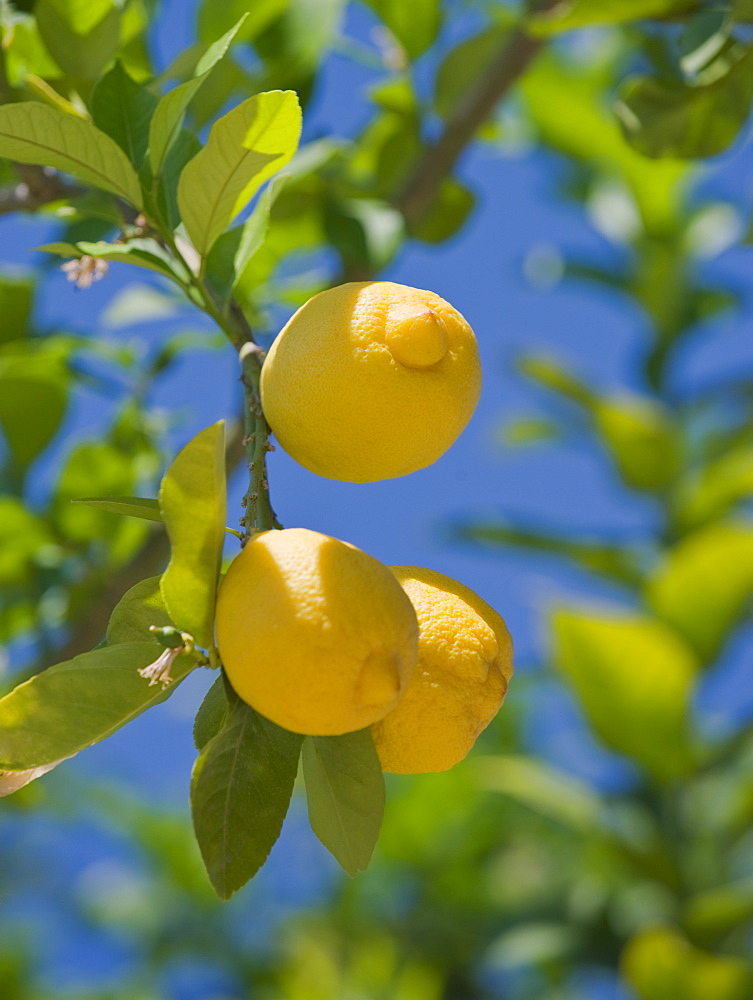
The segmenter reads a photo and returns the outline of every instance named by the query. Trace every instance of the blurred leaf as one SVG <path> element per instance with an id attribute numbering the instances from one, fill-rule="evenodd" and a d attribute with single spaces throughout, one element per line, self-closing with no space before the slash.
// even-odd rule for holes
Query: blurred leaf
<path id="1" fill-rule="evenodd" d="M 500 755 L 485 757 L 477 757 L 471 765 L 481 787 L 486 791 L 494 791 L 510 797 L 543 815 L 583 833 L 592 832 L 597 825 L 601 804 L 599 797 L 586 785 L 570 775 L 555 769 L 540 761 L 525 756 Z"/>
<path id="2" fill-rule="evenodd" d="M 324 221 L 326 234 L 341 256 L 346 265 L 378 272 L 389 263 L 402 243 L 404 234 L 404 220 L 402 214 L 390 204 L 374 199 L 352 198 L 342 198 L 337 200 L 331 200 L 326 204 Z"/>
<path id="3" fill-rule="evenodd" d="M 191 804 L 196 835 L 210 880 L 220 898 L 227 899 L 253 876 L 263 864 L 279 835 L 293 789 L 303 737 L 283 729 L 262 717 L 236 696 L 229 708 L 223 727 L 203 748 L 195 764 L 192 777 Z"/>
<path id="4" fill-rule="evenodd" d="M 561 438 L 562 432 L 561 427 L 555 421 L 542 418 L 533 417 L 519 419 L 505 425 L 500 434 L 502 442 L 505 446 L 515 448 L 545 441 L 555 441 Z"/>
<path id="5" fill-rule="evenodd" d="M 720 517 L 753 495 L 753 448 L 748 443 L 738 447 L 732 448 L 719 458 L 706 464 L 698 473 L 691 473 L 678 483 L 675 503 L 677 520 L 685 529 Z"/>
<path id="6" fill-rule="evenodd" d="M 47 446 L 56 434 L 67 411 L 70 375 L 60 356 L 52 353 L 10 353 L 0 356 L 0 424 L 13 457 L 21 468 L 26 468 Z"/>
<path id="7" fill-rule="evenodd" d="M 156 110 L 150 124 L 148 136 L 149 154 L 152 173 L 155 177 L 159 177 L 169 150 L 178 137 L 184 121 L 186 111 L 196 93 L 204 83 L 215 66 L 225 55 L 248 14 L 244 13 L 233 27 L 217 41 L 211 45 L 197 63 L 192 78 L 170 91 L 160 99 L 158 104 L 155 98 Z"/>
<path id="8" fill-rule="evenodd" d="M 226 691 L 227 682 L 222 675 L 217 678 L 209 689 L 196 715 L 193 730 L 194 743 L 197 750 L 201 751 L 224 727 L 229 710 L 228 697 Z"/>
<path id="9" fill-rule="evenodd" d="M 594 730 L 607 745 L 637 760 L 659 779 L 666 780 L 688 772 L 693 764 L 688 727 L 688 711 L 698 664 L 690 650 L 677 635 L 660 622 L 644 617 L 607 617 L 560 610 L 553 617 L 555 659 L 559 668 L 572 685 Z"/>
<path id="10" fill-rule="evenodd" d="M 629 145 L 611 115 L 605 110 L 603 102 L 604 89 L 612 84 L 602 68 L 589 69 L 580 65 L 571 68 L 550 54 L 545 54 L 527 71 L 520 83 L 520 91 L 533 124 L 544 142 L 570 158 L 604 174 L 618 178 L 632 195 L 648 235 L 661 235 L 676 229 L 682 210 L 683 183 L 688 173 L 688 166 L 681 162 L 648 160 Z"/>
<path id="11" fill-rule="evenodd" d="M 157 499 L 128 497 L 99 497 L 95 498 L 78 498 L 71 502 L 83 504 L 113 513 L 122 514 L 159 522 L 163 520 Z"/>
<path id="12" fill-rule="evenodd" d="M 116 606 L 112 613 L 107 627 L 106 640 L 108 645 L 136 642 L 154 641 L 154 637 L 150 632 L 150 626 L 164 627 L 173 626 L 164 604 L 160 590 L 160 577 L 152 577 L 141 581 L 129 589 Z"/>
<path id="13" fill-rule="evenodd" d="M 70 503 L 88 489 L 101 490 L 104 495 L 128 495 L 134 486 L 135 474 L 133 458 L 107 440 L 88 440 L 74 447 L 69 454 L 57 481 L 54 500 L 54 517 L 57 527 L 70 539 L 85 542 L 91 539 L 111 540 L 116 528 L 110 514 L 84 505 Z"/>
<path id="14" fill-rule="evenodd" d="M 171 543 L 171 560 L 161 580 L 161 590 L 168 612 L 178 628 L 191 634 L 198 645 L 206 649 L 214 647 L 214 608 L 224 540 L 226 501 L 224 422 L 219 422 L 200 432 L 179 453 L 163 477 L 159 497 L 160 507 Z"/>
<path id="15" fill-rule="evenodd" d="M 563 367 L 553 358 L 542 355 L 526 355 L 518 359 L 518 368 L 528 378 L 588 409 L 592 408 L 596 401 L 596 397 L 592 390 Z"/>
<path id="16" fill-rule="evenodd" d="M 695 75 L 706 66 L 719 54 L 730 35 L 731 23 L 728 10 L 720 9 L 701 10 L 688 19 L 679 40 L 680 66 L 685 75 Z"/>
<path id="17" fill-rule="evenodd" d="M 411 60 L 415 60 L 429 48 L 437 37 L 441 24 L 442 16 L 440 0 L 414 0 L 408 5 L 402 0 L 364 0 L 382 20 L 402 46 Z"/>
<path id="18" fill-rule="evenodd" d="M 95 81 L 117 50 L 120 37 L 120 8 L 111 0 L 37 0 L 34 9 L 38 29 L 46 47 L 59 67 L 72 76 L 89 81 Z"/>
<path id="19" fill-rule="evenodd" d="M 0 274 L 0 315 L 4 318 L 0 328 L 0 343 L 22 338 L 27 333 L 34 303 L 35 282 L 33 278 L 16 276 L 11 274 Z"/>
<path id="20" fill-rule="evenodd" d="M 120 61 L 116 61 L 112 69 L 98 81 L 91 94 L 90 105 L 93 120 L 95 125 L 117 142 L 135 168 L 139 168 L 145 159 L 149 138 L 150 121 L 157 105 L 157 99 L 152 92 L 132 79 Z"/>
<path id="21" fill-rule="evenodd" d="M 540 531 L 529 530 L 500 522 L 468 522 L 458 526 L 459 537 L 486 544 L 505 546 L 518 546 L 526 549 L 564 556 L 589 571 L 609 576 L 634 586 L 642 580 L 639 556 L 628 549 L 585 539 L 565 538 Z"/>
<path id="22" fill-rule="evenodd" d="M 10 496 L 0 496 L 0 588 L 21 582 L 27 579 L 33 568 L 35 557 L 44 546 L 53 544 L 53 536 L 45 522 L 25 507 L 21 500 Z"/>
<path id="23" fill-rule="evenodd" d="M 437 71 L 434 87 L 434 108 L 444 120 L 450 118 L 462 101 L 486 73 L 509 35 L 510 26 L 506 24 L 493 24 L 478 34 L 464 40 L 445 55 Z"/>
<path id="24" fill-rule="evenodd" d="M 642 154 L 649 157 L 700 158 L 714 156 L 724 151 L 734 142 L 747 120 L 753 98 L 753 46 L 731 66 L 723 76 L 706 85 L 690 85 L 678 83 L 667 83 L 651 77 L 641 77 L 628 81 L 622 88 L 614 109 L 629 142 Z"/>
<path id="25" fill-rule="evenodd" d="M 59 761 L 107 737 L 151 706 L 165 700 L 197 663 L 194 659 L 182 655 L 173 662 L 172 672 L 173 683 L 164 690 L 160 685 L 151 686 L 138 672 L 160 656 L 160 645 L 153 641 L 127 643 L 97 649 L 51 667 L 22 684 L 0 700 L 0 768 L 7 770 L 24 770 Z"/>
<path id="26" fill-rule="evenodd" d="M 203 0 L 199 11 L 198 22 L 199 39 L 205 43 L 212 42 L 239 21 L 243 16 L 248 15 L 241 25 L 240 38 L 245 39 L 253 38 L 283 13 L 289 0 L 257 0 L 252 5 L 246 0 L 232 0 L 219 4 L 214 0 Z"/>
<path id="27" fill-rule="evenodd" d="M 310 821 L 313 832 L 334 856 L 349 875 L 353 876 L 367 868 L 377 841 L 384 811 L 385 791 L 383 774 L 369 728 L 338 736 L 309 736 L 303 741 L 302 759 Z"/>
<path id="28" fill-rule="evenodd" d="M 187 165 L 182 172 L 178 188 L 178 204 L 187 232 L 198 252 L 204 257 L 233 219 L 248 203 L 260 186 L 291 159 L 297 147 L 301 125 L 301 114 L 296 95 L 290 91 L 273 91 L 249 98 L 222 117 L 212 126 L 206 145 Z M 206 183 L 206 177 L 213 177 L 211 186 Z"/>
<path id="29" fill-rule="evenodd" d="M 612 399 L 600 398 L 593 403 L 593 411 L 596 427 L 613 457 L 620 474 L 628 486 L 640 490 L 659 490 L 675 481 L 681 466 L 679 434 L 668 413 L 654 400 L 637 397 L 627 397 Z"/>
<path id="30" fill-rule="evenodd" d="M 654 611 L 687 638 L 697 651 L 703 662 L 709 664 L 714 660 L 745 610 L 753 593 L 753 527 L 744 523 L 711 524 L 684 538 L 673 548 L 668 550 L 648 581 L 647 598 Z"/>
<path id="31" fill-rule="evenodd" d="M 660 18 L 673 14 L 681 14 L 695 9 L 698 5 L 698 0 L 561 0 L 550 9 L 529 15 L 527 23 L 528 30 L 535 35 L 547 35 L 595 25 L 624 23 L 644 18 Z"/>
<path id="32" fill-rule="evenodd" d="M 641 1000 L 711 1000 L 748 1000 L 753 989 L 753 981 L 750 968 L 742 959 L 725 955 L 711 955 L 693 947 L 676 931 L 669 928 L 657 928 L 640 933 L 629 942 L 623 953 L 621 961 L 623 975 Z"/>
<path id="33" fill-rule="evenodd" d="M 748 879 L 702 891 L 690 897 L 685 904 L 683 923 L 694 941 L 714 945 L 727 935 L 741 928 L 753 919 L 753 881 Z"/>
<path id="34" fill-rule="evenodd" d="M 16 161 L 51 167 L 74 175 L 84 182 L 112 193 L 141 208 L 141 191 L 137 175 L 126 156 L 117 143 L 90 123 L 38 102 L 18 102 L 0 107 L 0 155 Z"/>
<path id="35" fill-rule="evenodd" d="M 474 194 L 467 188 L 452 177 L 444 180 L 418 223 L 412 227 L 411 235 L 415 238 L 431 244 L 440 244 L 451 238 L 466 222 L 476 202 Z"/>

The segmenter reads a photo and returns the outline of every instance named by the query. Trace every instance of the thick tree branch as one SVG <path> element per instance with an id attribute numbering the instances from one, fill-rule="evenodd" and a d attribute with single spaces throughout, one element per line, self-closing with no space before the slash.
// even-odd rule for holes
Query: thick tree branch
<path id="1" fill-rule="evenodd" d="M 438 140 L 426 148 L 397 203 L 410 229 L 420 222 L 445 179 L 450 176 L 463 152 L 497 105 L 527 68 L 544 44 L 544 40 L 530 36 L 523 26 L 517 26 L 508 37 L 487 71 L 474 88 L 470 89 L 446 125 Z M 538 6 L 543 9 L 553 6 L 554 1 Z"/>

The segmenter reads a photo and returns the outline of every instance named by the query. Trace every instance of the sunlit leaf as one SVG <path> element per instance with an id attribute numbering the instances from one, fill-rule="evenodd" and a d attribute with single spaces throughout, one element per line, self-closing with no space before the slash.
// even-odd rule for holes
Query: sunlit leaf
<path id="1" fill-rule="evenodd" d="M 290 91 L 273 91 L 248 98 L 212 125 L 206 145 L 184 168 L 178 185 L 178 204 L 187 232 L 198 252 L 204 256 L 234 218 L 247 204 L 262 184 L 291 159 L 297 147 L 301 126 L 301 114 L 296 95 Z M 206 184 L 206 177 L 212 177 L 212 184 Z"/>
<path id="2" fill-rule="evenodd" d="M 66 413 L 68 403 L 69 373 L 58 355 L 11 354 L 0 358 L 0 426 L 12 455 L 21 468 L 27 467 L 49 444 L 57 432 Z"/>
<path id="3" fill-rule="evenodd" d="M 160 175 L 168 152 L 180 133 L 188 106 L 215 66 L 225 55 L 247 16 L 245 12 L 233 27 L 217 41 L 209 47 L 197 64 L 191 79 L 171 90 L 159 100 L 150 125 L 148 137 L 149 155 L 152 172 L 155 177 Z"/>
<path id="4" fill-rule="evenodd" d="M 112 613 L 107 627 L 106 640 L 108 645 L 115 645 L 121 643 L 154 641 L 154 637 L 150 634 L 150 626 L 165 627 L 174 625 L 165 608 L 160 589 L 160 577 L 152 577 L 139 582 L 128 590 L 118 603 Z"/>
<path id="5" fill-rule="evenodd" d="M 288 808 L 296 775 L 303 737 L 273 725 L 236 696 L 231 705 L 223 727 L 203 748 L 195 764 L 192 777 L 191 803 L 195 832 L 211 882 L 220 898 L 226 899 L 245 884 L 261 867 L 278 837 Z"/>
<path id="6" fill-rule="evenodd" d="M 682 458 L 678 430 L 671 421 L 669 413 L 654 401 L 637 397 L 600 398 L 593 403 L 593 413 L 596 426 L 626 484 L 636 489 L 645 490 L 660 489 L 675 481 L 679 472 Z"/>
<path id="7" fill-rule="evenodd" d="M 20 771 L 39 767 L 73 755 L 88 746 L 104 739 L 148 708 L 164 700 L 196 665 L 194 658 L 182 655 L 174 661 L 171 672 L 173 681 L 165 690 L 160 684 L 152 685 L 137 673 L 159 657 L 161 648 L 156 641 L 127 643 L 100 648 L 49 668 L 22 684 L 0 700 L 0 769 Z"/>
<path id="8" fill-rule="evenodd" d="M 168 612 L 178 628 L 191 634 L 199 646 L 209 649 L 214 645 L 214 606 L 224 538 L 226 507 L 224 424 L 220 422 L 200 432 L 180 452 L 163 477 L 159 498 L 160 507 L 171 543 L 171 561 L 162 578 L 161 589 Z"/>
<path id="9" fill-rule="evenodd" d="M 134 81 L 118 60 L 110 71 L 97 83 L 92 92 L 90 104 L 94 124 L 118 143 L 137 170 L 145 158 L 149 137 L 150 121 L 157 105 L 157 98 L 150 90 Z"/>
<path id="10" fill-rule="evenodd" d="M 84 182 L 112 193 L 136 206 L 141 207 L 141 191 L 137 175 L 125 154 L 115 141 L 88 122 L 38 102 L 10 103 L 0 107 L 0 155 L 20 162 L 48 166 L 74 175 Z"/>
<path id="11" fill-rule="evenodd" d="M 163 520 L 157 499 L 128 497 L 99 497 L 95 498 L 81 498 L 73 501 L 113 513 L 124 514 L 148 520 L 160 522 Z"/>
<path id="12" fill-rule="evenodd" d="M 313 832 L 352 877 L 368 866 L 379 834 L 384 808 L 385 794 L 384 779 L 370 729 L 337 736 L 308 736 L 303 743 L 302 759 L 310 821 Z"/>
<path id="13" fill-rule="evenodd" d="M 679 522 L 686 527 L 699 525 L 722 515 L 753 495 L 753 448 L 748 444 L 728 448 L 725 454 L 705 465 L 701 470 L 687 474 L 678 484 L 675 504 Z"/>
<path id="14" fill-rule="evenodd" d="M 647 597 L 654 611 L 686 637 L 706 663 L 713 661 L 729 634 L 741 617 L 753 594 L 753 527 L 744 523 L 712 524 L 687 536 L 666 554 L 648 582 Z"/>
<path id="15" fill-rule="evenodd" d="M 574 689 L 591 725 L 607 745 L 637 760 L 658 778 L 665 780 L 688 771 L 693 765 L 692 749 L 689 743 L 688 712 L 698 665 L 693 653 L 674 632 L 660 622 L 637 616 L 610 617 L 560 610 L 553 617 L 555 662 Z"/>

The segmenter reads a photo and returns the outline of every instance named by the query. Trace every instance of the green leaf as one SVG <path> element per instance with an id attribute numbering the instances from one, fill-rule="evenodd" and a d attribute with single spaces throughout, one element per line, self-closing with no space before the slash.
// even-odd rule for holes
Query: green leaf
<path id="1" fill-rule="evenodd" d="M 558 770 L 540 761 L 520 755 L 500 755 L 475 758 L 471 765 L 481 787 L 486 791 L 495 791 L 518 801 L 539 813 L 555 820 L 583 834 L 592 832 L 597 827 L 601 810 L 601 800 L 587 785 L 563 771 Z"/>
<path id="2" fill-rule="evenodd" d="M 125 154 L 115 141 L 87 121 L 37 102 L 21 102 L 0 106 L 0 155 L 16 161 L 51 167 L 74 175 L 84 182 L 110 192 L 140 208 L 141 204 L 141 192 L 138 177 Z"/>
<path id="3" fill-rule="evenodd" d="M 445 120 L 451 117 L 460 103 L 487 72 L 493 60 L 509 35 L 509 24 L 493 24 L 480 33 L 464 40 L 444 57 L 437 71 L 434 87 L 434 107 L 438 114 Z"/>
<path id="4" fill-rule="evenodd" d="M 405 230 L 404 218 L 401 212 L 387 202 L 376 199 L 354 198 L 341 198 L 327 202 L 325 209 L 325 232 L 347 264 L 377 272 L 390 262 L 403 242 Z"/>
<path id="5" fill-rule="evenodd" d="M 552 6 L 550 10 L 531 14 L 527 21 L 527 29 L 534 35 L 547 35 L 595 25 L 616 24 L 647 18 L 660 18 L 671 14 L 688 12 L 697 8 L 699 0 L 563 0 Z"/>
<path id="6" fill-rule="evenodd" d="M 0 327 L 0 343 L 22 338 L 26 334 L 30 322 L 34 299 L 35 283 L 33 279 L 3 273 L 0 277 L 0 315 L 4 319 Z"/>
<path id="7" fill-rule="evenodd" d="M 648 581 L 647 596 L 650 605 L 657 614 L 688 639 L 705 663 L 711 663 L 720 651 L 731 631 L 741 619 L 753 593 L 753 526 L 743 523 L 713 524 L 694 532 L 668 551 Z"/>
<path id="8" fill-rule="evenodd" d="M 270 181 L 250 216 L 242 226 L 238 226 L 219 237 L 212 248 L 207 263 L 207 275 L 214 289 L 224 299 L 236 285 L 243 280 L 245 270 L 253 257 L 262 245 L 269 227 L 270 213 L 274 203 L 288 179 L 287 174 L 279 174 Z"/>
<path id="9" fill-rule="evenodd" d="M 641 763 L 659 779 L 666 780 L 688 772 L 693 763 L 688 731 L 688 712 L 698 665 L 695 657 L 679 636 L 662 623 L 642 616 L 605 617 L 561 610 L 553 618 L 555 659 L 560 670 L 571 683 L 594 730 L 607 745 Z"/>
<path id="10" fill-rule="evenodd" d="M 17 354 L 0 357 L 0 424 L 11 453 L 19 467 L 26 468 L 47 446 L 56 434 L 67 411 L 69 374 L 60 358 L 52 356 Z"/>
<path id="11" fill-rule="evenodd" d="M 384 811 L 385 794 L 384 779 L 370 729 L 337 736 L 308 736 L 303 743 L 302 759 L 310 822 L 313 831 L 351 877 L 367 868 L 377 841 Z"/>
<path id="12" fill-rule="evenodd" d="M 240 37 L 247 39 L 253 39 L 285 11 L 288 0 L 256 0 L 251 6 L 247 0 L 226 0 L 222 5 L 213 0 L 204 0 L 199 11 L 198 30 L 200 40 L 205 43 L 215 39 L 223 32 L 227 30 L 244 15 L 248 15 L 243 22 Z"/>
<path id="13" fill-rule="evenodd" d="M 107 628 L 106 641 L 109 646 L 125 643 L 152 641 L 158 649 L 149 626 L 165 627 L 174 625 L 167 612 L 161 594 L 159 577 L 151 577 L 139 582 L 128 590 L 118 603 L 112 613 Z"/>
<path id="14" fill-rule="evenodd" d="M 723 515 L 753 495 L 753 447 L 747 444 L 731 448 L 719 458 L 706 464 L 700 471 L 687 477 L 678 484 L 676 503 L 678 521 L 685 528 L 701 524 Z"/>
<path id="15" fill-rule="evenodd" d="M 753 99 L 753 46 L 723 75 L 710 84 L 692 86 L 680 83 L 667 83 L 651 77 L 642 77 L 628 81 L 621 90 L 614 110 L 628 140 L 641 154 L 650 157 L 668 157 L 691 159 L 715 156 L 728 148 L 735 140 L 748 119 Z"/>
<path id="16" fill-rule="evenodd" d="M 217 41 L 209 47 L 197 64 L 191 79 L 173 89 L 160 99 L 149 128 L 149 156 L 152 172 L 155 177 L 160 176 L 167 154 L 180 133 L 188 106 L 215 66 L 226 54 L 231 44 L 249 13 L 244 13 L 233 27 Z"/>
<path id="17" fill-rule="evenodd" d="M 222 729 L 225 724 L 229 709 L 228 697 L 226 691 L 227 682 L 222 674 L 215 681 L 209 689 L 199 709 L 195 719 L 193 730 L 194 742 L 197 750 L 201 751 Z"/>
<path id="18" fill-rule="evenodd" d="M 411 235 L 415 238 L 431 244 L 442 244 L 462 228 L 474 207 L 476 200 L 474 195 L 470 190 L 453 178 L 445 178 L 418 223 L 412 227 Z"/>
<path id="19" fill-rule="evenodd" d="M 121 11 L 111 0 L 94 0 L 89 11 L 83 10 L 89 0 L 72 0 L 70 5 L 62 0 L 38 0 L 33 9 L 38 29 L 47 50 L 61 69 L 75 78 L 91 81 L 96 80 L 117 50 L 120 40 Z"/>
<path id="20" fill-rule="evenodd" d="M 259 870 L 279 836 L 289 804 L 296 776 L 303 737 L 283 729 L 264 718 L 236 696 L 231 704 L 223 728 L 203 747 L 192 773 L 191 803 L 195 833 L 210 880 L 220 898 L 227 899 L 240 888 Z"/>
<path id="21" fill-rule="evenodd" d="M 158 500 L 150 498 L 122 497 L 97 497 L 95 498 L 79 498 L 71 502 L 83 504 L 117 514 L 123 514 L 153 521 L 162 522 L 163 518 L 160 509 Z"/>
<path id="22" fill-rule="evenodd" d="M 165 474 L 160 488 L 159 503 L 171 543 L 171 560 L 162 578 L 161 589 L 168 612 L 178 628 L 191 634 L 198 645 L 209 650 L 214 646 L 213 626 L 216 592 L 220 569 L 225 528 L 226 500 L 224 425 L 222 421 L 200 432 L 183 448 Z"/>
<path id="23" fill-rule="evenodd" d="M 22 684 L 0 700 L 0 769 L 18 771 L 34 768 L 66 758 L 107 737 L 147 709 L 168 697 L 186 675 L 195 667 L 196 661 L 184 655 L 175 660 L 171 671 L 173 683 L 164 690 L 159 684 L 152 686 L 137 673 L 159 657 L 161 648 L 155 641 L 126 643 L 97 649 L 51 667 Z"/>
<path id="24" fill-rule="evenodd" d="M 178 206 L 188 234 L 199 253 L 205 256 L 236 215 L 245 207 L 263 182 L 288 162 L 296 150 L 301 127 L 301 113 L 296 94 L 290 91 L 272 91 L 249 98 L 212 125 L 206 145 L 184 168 L 178 186 Z"/>
<path id="25" fill-rule="evenodd" d="M 97 83 L 92 92 L 90 106 L 94 123 L 100 130 L 114 139 L 137 170 L 145 159 L 149 138 L 150 121 L 157 105 L 157 99 L 151 91 L 134 81 L 124 68 L 121 62 L 117 61 L 109 72 Z"/>
<path id="26" fill-rule="evenodd" d="M 593 402 L 592 411 L 596 428 L 612 456 L 619 472 L 626 484 L 635 489 L 649 491 L 662 489 L 676 481 L 681 465 L 680 436 L 667 411 L 655 401 L 634 396 L 614 399 L 601 398 Z"/>
<path id="27" fill-rule="evenodd" d="M 621 958 L 621 972 L 640 1000 L 711 1000 L 748 1000 L 753 990 L 753 977 L 747 963 L 739 957 L 711 954 L 694 947 L 673 928 L 656 927 L 640 932 L 628 942 Z"/>
<path id="28" fill-rule="evenodd" d="M 753 881 L 749 878 L 734 883 L 718 886 L 698 892 L 686 901 L 682 922 L 695 941 L 717 946 L 721 939 L 753 919 Z"/>
<path id="29" fill-rule="evenodd" d="M 6 587 L 23 582 L 29 578 L 35 564 L 35 557 L 39 555 L 43 547 L 53 545 L 53 537 L 47 524 L 24 506 L 21 500 L 11 496 L 0 496 L 0 587 Z"/>
<path id="30" fill-rule="evenodd" d="M 440 0 L 413 0 L 409 4 L 402 0 L 366 0 L 366 2 L 378 15 L 400 43 L 410 58 L 414 60 L 424 53 L 434 42 L 440 29 L 442 16 Z"/>

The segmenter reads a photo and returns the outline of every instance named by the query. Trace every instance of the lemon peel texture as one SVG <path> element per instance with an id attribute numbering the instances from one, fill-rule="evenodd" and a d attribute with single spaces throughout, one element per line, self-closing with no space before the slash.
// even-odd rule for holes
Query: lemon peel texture
<path id="1" fill-rule="evenodd" d="M 236 694 L 264 716 L 290 731 L 312 735 L 335 735 L 364 728 L 385 715 L 397 702 L 407 685 L 417 658 L 417 621 L 411 602 L 387 566 L 352 545 L 307 529 L 294 528 L 255 534 L 231 564 L 219 591 L 216 618 L 217 641 L 224 668 Z"/>
<path id="2" fill-rule="evenodd" d="M 414 566 L 393 566 L 392 571 L 413 603 L 419 622 L 419 645 L 418 662 L 406 691 L 396 707 L 371 728 L 383 770 L 396 773 L 421 773 L 447 770 L 467 756 L 478 736 L 496 714 L 504 699 L 513 670 L 511 637 L 503 619 L 473 591 L 443 574 Z"/>
<path id="3" fill-rule="evenodd" d="M 452 445 L 471 417 L 480 395 L 481 373 L 475 337 L 467 321 L 449 303 L 432 292 L 389 282 L 352 282 L 318 293 L 296 312 L 274 342 L 261 372 L 261 401 L 270 426 L 283 448 L 306 468 L 325 477 L 354 482 L 366 482 L 402 476 L 432 464 Z"/>

